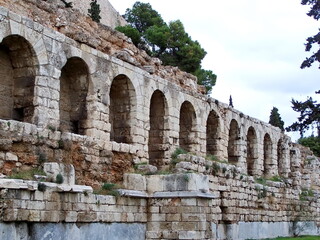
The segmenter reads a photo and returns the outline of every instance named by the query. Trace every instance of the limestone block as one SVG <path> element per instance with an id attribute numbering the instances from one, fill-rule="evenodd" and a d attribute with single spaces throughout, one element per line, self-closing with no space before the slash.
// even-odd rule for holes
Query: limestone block
<path id="1" fill-rule="evenodd" d="M 124 183 L 123 181 L 124 186 L 126 189 L 142 191 L 146 191 L 147 189 L 147 185 L 145 176 L 143 176 L 139 174 L 124 174 Z"/>
<path id="2" fill-rule="evenodd" d="M 147 174 L 152 174 L 156 173 L 158 169 L 156 168 L 158 167 L 148 164 L 140 164 L 142 165 L 137 165 L 137 170 L 140 172 Z"/>
<path id="3" fill-rule="evenodd" d="M 51 162 L 49 163 L 44 163 L 44 170 L 46 173 L 48 178 L 54 181 L 56 180 L 56 176 L 59 174 L 61 174 L 63 178 L 63 183 L 71 185 L 74 185 L 75 183 L 75 171 L 73 165 L 69 164 L 67 165 L 60 163 Z"/>
<path id="4" fill-rule="evenodd" d="M 150 193 L 156 192 L 160 192 L 164 191 L 164 182 L 163 180 L 164 176 L 162 175 L 149 175 L 151 176 L 146 176 L 147 184 L 147 192 Z"/>

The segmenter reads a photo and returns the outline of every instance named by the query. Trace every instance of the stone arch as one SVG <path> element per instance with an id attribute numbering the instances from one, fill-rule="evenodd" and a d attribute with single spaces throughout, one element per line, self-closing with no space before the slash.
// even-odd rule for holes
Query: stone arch
<path id="1" fill-rule="evenodd" d="M 281 176 L 286 172 L 284 168 L 285 168 L 286 164 L 285 162 L 284 151 L 285 150 L 283 140 L 280 138 L 277 144 L 277 160 L 278 172 L 279 176 Z"/>
<path id="2" fill-rule="evenodd" d="M 26 122 L 33 123 L 34 119 L 34 92 L 35 80 L 39 64 L 34 50 L 29 42 L 24 38 L 18 35 L 11 35 L 4 38 L 0 44 L 0 118 L 5 119 L 11 119 Z"/>
<path id="3" fill-rule="evenodd" d="M 60 119 L 60 128 L 62 131 L 71 132 L 77 134 L 85 135 L 85 122 L 87 119 L 87 107 L 86 103 L 89 84 L 89 72 L 87 64 L 80 58 L 76 57 L 70 57 L 67 61 L 61 71 L 60 82 L 60 99 L 59 103 Z"/>
<path id="4" fill-rule="evenodd" d="M 164 143 L 165 127 L 165 119 L 167 115 L 167 102 L 164 94 L 160 90 L 156 90 L 151 97 L 149 119 L 150 123 L 149 138 L 148 142 L 149 156 L 149 160 L 152 165 L 155 165 L 160 168 L 163 164 L 163 160 L 165 155 Z"/>
<path id="5" fill-rule="evenodd" d="M 194 144 L 195 134 L 196 116 L 195 110 L 193 106 L 189 101 L 185 101 L 181 106 L 180 110 L 179 127 L 179 147 L 187 151 L 191 151 L 192 149 L 192 145 Z"/>
<path id="6" fill-rule="evenodd" d="M 272 163 L 272 143 L 270 135 L 267 132 L 264 137 L 263 144 L 263 149 L 264 167 L 264 175 L 267 176 L 269 175 L 270 170 Z"/>
<path id="7" fill-rule="evenodd" d="M 231 119 L 233 120 L 230 123 L 229 135 L 228 144 L 228 162 L 229 162 L 236 165 L 238 163 L 240 156 L 240 151 L 239 147 L 240 147 L 239 143 L 240 139 L 240 129 L 238 123 L 235 119 Z"/>
<path id="8" fill-rule="evenodd" d="M 111 125 L 110 140 L 120 143 L 133 143 L 132 137 L 133 113 L 135 109 L 136 105 L 136 95 L 135 90 L 131 81 L 126 75 L 120 74 L 113 79 L 110 90 L 110 100 L 109 117 L 109 121 Z"/>
<path id="9" fill-rule="evenodd" d="M 247 166 L 247 173 L 250 175 L 254 175 L 255 171 L 255 169 L 254 169 L 257 158 L 258 148 L 257 139 L 257 135 L 255 130 L 253 127 L 249 127 L 248 131 L 247 132 L 247 149 L 246 154 L 247 154 L 246 158 Z"/>
<path id="10" fill-rule="evenodd" d="M 220 126 L 219 117 L 215 111 L 213 109 L 209 114 L 207 119 L 206 126 L 206 153 L 212 155 L 217 155 L 218 153 L 219 138 L 219 134 Z"/>

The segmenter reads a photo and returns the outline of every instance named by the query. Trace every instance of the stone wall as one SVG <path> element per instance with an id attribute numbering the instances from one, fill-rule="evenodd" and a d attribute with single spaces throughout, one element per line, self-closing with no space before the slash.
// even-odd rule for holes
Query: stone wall
<path id="1" fill-rule="evenodd" d="M 58 172 L 68 176 L 68 185 L 57 185 L 47 181 L 48 189 L 45 193 L 37 190 L 38 182 L 22 182 L 6 179 L 0 180 L 1 198 L 1 228 L 10 229 L 15 222 L 26 221 L 33 229 L 40 229 L 61 228 L 59 224 L 42 226 L 43 222 L 56 223 L 67 222 L 66 229 L 82 233 L 74 224 L 88 223 L 88 229 L 95 229 L 101 226 L 89 224 L 103 222 L 111 233 L 115 223 L 133 226 L 139 224 L 139 234 L 145 234 L 147 239 L 242 239 L 274 236 L 268 231 L 261 232 L 258 228 L 250 235 L 244 236 L 239 226 L 252 227 L 286 226 L 281 235 L 292 235 L 298 222 L 309 224 L 309 232 L 316 233 L 319 222 L 319 159 L 306 149 L 292 142 L 280 129 L 246 115 L 219 101 L 202 94 L 202 88 L 196 85 L 196 78 L 173 67 L 162 66 L 159 60 L 150 57 L 132 44 L 130 39 L 108 27 L 94 23 L 76 9 L 66 9 L 49 1 L 32 0 L 16 1 L 2 0 L 0 10 L 0 92 L 0 172 L 4 178 L 32 170 L 45 170 L 53 181 Z M 119 198 L 91 194 L 92 188 L 97 189 L 105 182 L 124 183 Z M 88 192 L 74 185 L 74 181 L 78 184 L 91 186 Z M 183 149 L 192 154 L 175 154 L 177 149 Z M 147 174 L 126 174 L 135 172 Z"/>
<path id="2" fill-rule="evenodd" d="M 126 25 L 126 22 L 122 17 L 113 7 L 109 2 L 108 0 L 98 0 L 97 3 L 99 4 L 101 12 L 100 13 L 100 18 L 101 16 L 100 22 L 105 25 L 109 26 L 114 29 L 115 27 L 120 26 Z M 72 3 L 73 3 L 73 7 L 79 9 L 84 15 L 88 14 L 88 9 L 90 9 L 90 0 L 85 1 L 81 0 L 73 0 Z M 130 7 L 129 5 L 128 8 Z"/>

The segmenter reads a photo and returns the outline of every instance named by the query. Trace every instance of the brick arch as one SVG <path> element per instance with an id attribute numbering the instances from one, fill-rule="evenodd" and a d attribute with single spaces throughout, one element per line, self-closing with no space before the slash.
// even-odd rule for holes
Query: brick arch
<path id="1" fill-rule="evenodd" d="M 255 129 L 251 126 L 248 129 L 246 137 L 246 155 L 247 169 L 247 173 L 250 175 L 255 175 L 255 171 L 256 161 L 258 158 L 258 147 L 257 134 Z"/>
<path id="2" fill-rule="evenodd" d="M 184 101 L 181 106 L 180 110 L 179 125 L 179 147 L 187 151 L 192 151 L 193 149 L 192 147 L 195 143 L 195 138 L 196 136 L 195 131 L 196 121 L 197 121 L 196 117 L 196 113 L 194 108 L 192 104 L 188 101 Z"/>
<path id="3" fill-rule="evenodd" d="M 264 162 L 263 160 L 264 174 L 266 176 L 268 176 L 270 172 L 270 170 L 272 163 L 272 141 L 270 136 L 267 132 L 264 136 L 263 143 L 263 156 Z"/>
<path id="4" fill-rule="evenodd" d="M 136 92 L 132 83 L 130 79 L 124 74 L 120 74 L 113 79 L 110 89 L 110 95 L 109 122 L 111 125 L 110 140 L 120 143 L 133 143 L 132 134 L 132 129 L 133 125 L 134 113 L 136 109 L 137 103 L 136 96 Z"/>
<path id="5" fill-rule="evenodd" d="M 218 148 L 219 144 L 220 136 L 219 132 L 221 131 L 220 117 L 218 115 L 216 111 L 212 110 L 211 110 L 208 116 L 206 124 L 206 153 L 212 155 L 218 155 Z"/>
<path id="6" fill-rule="evenodd" d="M 39 64 L 36 54 L 31 44 L 24 37 L 17 35 L 10 35 L 5 37 L 0 44 L 0 118 L 20 121 L 32 123 L 34 122 L 34 89 L 36 76 L 38 72 Z"/>
<path id="7" fill-rule="evenodd" d="M 165 150 L 166 150 L 164 141 L 165 133 L 166 126 L 165 125 L 168 114 L 168 107 L 166 98 L 163 92 L 159 90 L 153 92 L 150 100 L 149 117 L 150 126 L 148 142 L 149 158 L 150 163 L 160 168 L 163 164 L 163 160 L 165 156 Z"/>
<path id="8" fill-rule="evenodd" d="M 236 165 L 238 162 L 240 158 L 240 128 L 238 122 L 234 119 L 232 119 L 230 123 L 229 133 L 228 144 L 228 162 L 229 162 Z"/>
<path id="9" fill-rule="evenodd" d="M 87 119 L 87 98 L 89 83 L 89 72 L 87 64 L 80 58 L 76 57 L 73 57 L 68 59 L 61 71 L 60 82 L 60 99 L 59 103 L 60 119 L 60 128 L 62 131 L 85 135 L 85 122 Z"/>

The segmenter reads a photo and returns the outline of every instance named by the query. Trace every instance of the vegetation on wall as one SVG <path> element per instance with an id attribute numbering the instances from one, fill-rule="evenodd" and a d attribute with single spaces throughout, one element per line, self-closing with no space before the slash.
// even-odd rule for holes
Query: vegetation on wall
<path id="1" fill-rule="evenodd" d="M 274 126 L 277 127 L 279 127 L 283 132 L 284 130 L 284 122 L 281 117 L 278 111 L 278 108 L 274 107 L 273 108 L 271 111 L 269 119 L 269 123 Z"/>
<path id="2" fill-rule="evenodd" d="M 91 18 L 94 21 L 98 23 L 99 23 L 101 18 L 100 14 L 101 10 L 100 11 L 100 6 L 97 2 L 97 0 L 92 0 L 90 4 L 90 9 L 88 9 L 88 14 Z"/>
<path id="3" fill-rule="evenodd" d="M 123 16 L 129 25 L 121 27 L 117 27 L 116 29 L 132 39 L 132 41 L 137 47 L 146 51 L 151 56 L 159 58 L 163 63 L 165 65 L 177 66 L 182 70 L 197 76 L 198 80 L 198 84 L 205 86 L 208 94 L 209 93 L 216 82 L 216 75 L 210 70 L 206 70 L 201 67 L 201 62 L 207 53 L 201 46 L 199 42 L 192 40 L 184 28 L 183 23 L 179 20 L 172 21 L 166 24 L 159 13 L 153 9 L 149 3 L 136 2 L 131 9 L 128 8 Z"/>

